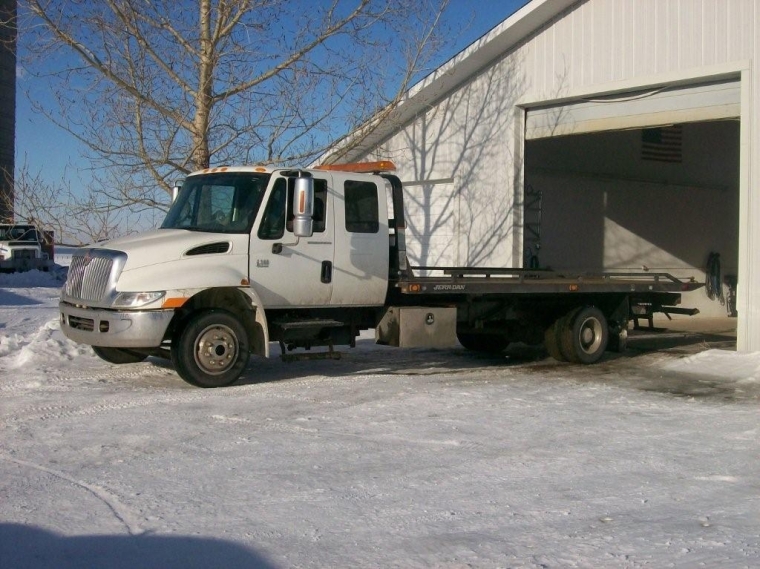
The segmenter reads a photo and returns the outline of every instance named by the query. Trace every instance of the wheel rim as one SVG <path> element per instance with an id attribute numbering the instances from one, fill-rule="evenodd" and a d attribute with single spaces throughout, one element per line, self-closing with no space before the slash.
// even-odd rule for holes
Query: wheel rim
<path id="1" fill-rule="evenodd" d="M 602 323 L 597 318 L 589 317 L 584 320 L 579 328 L 578 338 L 580 347 L 585 354 L 594 354 L 600 349 L 603 339 Z"/>
<path id="2" fill-rule="evenodd" d="M 206 328 L 199 334 L 196 342 L 195 359 L 198 366 L 206 373 L 210 375 L 218 375 L 222 374 L 232 367 L 237 359 L 238 349 L 237 337 L 229 327 L 217 324 Z"/>

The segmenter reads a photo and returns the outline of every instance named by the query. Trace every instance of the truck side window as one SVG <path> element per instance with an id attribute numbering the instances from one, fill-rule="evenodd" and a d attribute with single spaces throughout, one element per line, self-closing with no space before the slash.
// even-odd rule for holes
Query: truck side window
<path id="1" fill-rule="evenodd" d="M 281 178 L 276 180 L 263 214 L 261 223 L 258 232 L 259 239 L 279 239 L 283 237 L 285 225 L 286 187 L 285 179 Z"/>
<path id="2" fill-rule="evenodd" d="M 350 232 L 363 233 L 377 233 L 379 229 L 378 202 L 378 193 L 377 186 L 370 182 L 346 181 L 344 186 L 345 192 L 345 216 L 346 230 Z"/>
<path id="3" fill-rule="evenodd" d="M 313 229 L 315 233 L 325 232 L 327 212 L 327 184 L 326 180 L 321 180 L 317 179 L 315 182 L 315 194 L 314 217 L 313 215 L 314 224 Z"/>
<path id="4" fill-rule="evenodd" d="M 292 232 L 293 221 L 294 217 L 293 211 L 294 185 L 293 181 L 288 181 L 286 189 L 286 178 L 281 178 L 276 180 L 262 218 L 258 233 L 259 239 L 282 239 L 286 226 L 288 231 Z M 315 180 L 315 199 L 313 232 L 317 233 L 325 231 L 326 222 L 327 180 Z M 286 201 L 286 195 L 288 196 L 287 205 L 287 223 L 285 223 Z"/>

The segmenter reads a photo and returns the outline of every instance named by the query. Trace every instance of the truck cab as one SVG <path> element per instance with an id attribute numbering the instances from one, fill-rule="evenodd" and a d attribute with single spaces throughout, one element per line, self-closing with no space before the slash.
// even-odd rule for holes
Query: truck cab
<path id="1" fill-rule="evenodd" d="M 388 180 L 373 172 L 378 165 L 345 171 L 276 169 L 261 167 L 224 167 L 202 170 L 186 177 L 161 227 L 149 233 L 118 239 L 82 250 L 73 259 L 60 300 L 62 332 L 76 341 L 92 345 L 98 355 L 111 362 L 139 361 L 150 355 L 170 356 L 182 377 L 195 384 L 215 386 L 235 381 L 250 352 L 268 356 L 270 340 L 279 342 L 282 350 L 353 343 L 360 330 L 373 326 L 386 300 L 389 274 Z M 308 179 L 308 194 L 299 193 L 298 186 Z M 299 207 L 309 205 L 308 216 L 299 215 Z M 304 194 L 312 202 L 305 205 Z"/>
<path id="2" fill-rule="evenodd" d="M 53 260 L 45 248 L 46 238 L 34 225 L 26 224 L 0 224 L 0 272 L 17 272 L 33 270 L 49 270 Z"/>

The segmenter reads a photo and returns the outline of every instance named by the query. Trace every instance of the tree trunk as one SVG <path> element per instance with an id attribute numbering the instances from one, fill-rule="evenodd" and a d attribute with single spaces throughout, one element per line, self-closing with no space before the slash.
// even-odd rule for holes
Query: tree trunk
<path id="1" fill-rule="evenodd" d="M 192 161 L 195 169 L 201 169 L 208 168 L 210 164 L 210 154 L 208 136 L 209 124 L 212 100 L 214 57 L 214 48 L 211 37 L 211 0 L 200 0 L 200 49 L 199 82 L 195 97 L 195 110 L 193 140 L 194 144 Z"/>

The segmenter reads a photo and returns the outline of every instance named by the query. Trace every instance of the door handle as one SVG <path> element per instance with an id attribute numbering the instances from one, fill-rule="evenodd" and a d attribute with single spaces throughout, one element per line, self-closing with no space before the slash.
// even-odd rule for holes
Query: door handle
<path id="1" fill-rule="evenodd" d="M 320 279 L 322 283 L 327 284 L 331 282 L 332 274 L 332 262 L 328 261 L 323 261 L 321 268 L 321 279 Z"/>

